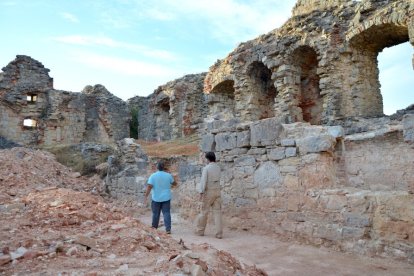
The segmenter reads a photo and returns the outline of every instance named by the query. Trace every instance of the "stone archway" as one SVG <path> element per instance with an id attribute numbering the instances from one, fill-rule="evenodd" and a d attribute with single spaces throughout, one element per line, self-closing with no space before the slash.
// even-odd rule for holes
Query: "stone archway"
<path id="1" fill-rule="evenodd" d="M 253 106 L 251 107 L 254 119 L 262 119 L 274 117 L 274 108 L 275 98 L 277 94 L 276 86 L 275 87 L 271 78 L 272 74 L 271 70 L 266 67 L 262 62 L 254 61 L 248 68 L 247 72 L 250 82 L 250 92 L 251 92 L 253 101 L 252 102 Z"/>
<path id="2" fill-rule="evenodd" d="M 353 79 L 352 93 L 348 95 L 349 101 L 352 106 L 356 116 L 371 117 L 383 116 L 383 98 L 381 92 L 381 85 L 379 79 L 378 55 L 384 48 L 398 45 L 403 43 L 409 41 L 408 29 L 407 26 L 389 23 L 371 26 L 353 37 L 350 41 L 350 45 L 352 49 L 353 62 L 352 64 L 353 68 L 349 77 Z"/>
<path id="3" fill-rule="evenodd" d="M 296 68 L 297 75 L 296 78 L 296 82 L 298 89 L 296 96 L 295 94 L 297 105 L 301 109 L 301 114 L 296 115 L 298 120 L 308 122 L 312 124 L 317 125 L 321 123 L 323 107 L 322 96 L 321 98 L 319 84 L 320 78 L 317 73 L 318 63 L 318 57 L 316 51 L 312 48 L 308 46 L 302 46 L 294 50 L 292 57 L 293 64 Z"/>
<path id="4" fill-rule="evenodd" d="M 209 94 L 207 94 L 207 101 L 209 106 L 210 114 L 218 119 L 226 121 L 234 118 L 235 106 L 235 97 L 234 80 L 225 80 L 214 86 Z"/>

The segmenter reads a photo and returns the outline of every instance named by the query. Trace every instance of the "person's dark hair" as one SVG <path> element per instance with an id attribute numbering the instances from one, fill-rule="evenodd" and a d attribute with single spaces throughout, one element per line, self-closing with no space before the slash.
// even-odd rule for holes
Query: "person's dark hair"
<path id="1" fill-rule="evenodd" d="M 215 152 L 208 152 L 205 154 L 205 158 L 211 162 L 216 162 L 216 157 L 214 153 Z"/>
<path id="2" fill-rule="evenodd" d="M 164 171 L 165 167 L 164 162 L 162 161 L 158 161 L 157 164 L 157 169 L 160 171 Z"/>

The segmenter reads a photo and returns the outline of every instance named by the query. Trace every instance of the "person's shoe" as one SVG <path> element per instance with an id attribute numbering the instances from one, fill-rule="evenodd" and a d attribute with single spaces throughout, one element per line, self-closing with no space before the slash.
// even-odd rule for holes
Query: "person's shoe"
<path id="1" fill-rule="evenodd" d="M 223 238 L 222 235 L 216 235 L 214 236 L 218 239 L 222 239 Z"/>
<path id="2" fill-rule="evenodd" d="M 196 230 L 195 234 L 198 236 L 204 236 L 204 233 L 198 232 Z"/>
<path id="3" fill-rule="evenodd" d="M 171 234 L 171 231 L 166 231 L 166 234 Z"/>

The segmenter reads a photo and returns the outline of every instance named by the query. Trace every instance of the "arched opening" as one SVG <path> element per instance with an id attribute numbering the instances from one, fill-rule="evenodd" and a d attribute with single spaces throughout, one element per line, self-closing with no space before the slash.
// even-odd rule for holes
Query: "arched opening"
<path id="1" fill-rule="evenodd" d="M 398 110 L 407 108 L 410 104 L 414 104 L 414 95 L 413 91 L 414 83 L 413 66 L 411 58 L 413 56 L 414 52 L 413 46 L 408 42 L 391 47 L 383 49 L 383 51 L 378 54 L 379 81 L 381 86 L 381 94 L 383 98 L 383 109 L 385 115 L 392 115 Z"/>
<path id="2" fill-rule="evenodd" d="M 354 50 L 353 54 L 354 58 L 354 69 L 359 73 L 354 76 L 355 80 L 352 90 L 357 91 L 352 95 L 353 101 L 353 106 L 355 107 L 356 115 L 367 117 L 376 117 L 384 115 L 384 106 L 393 106 L 400 94 L 405 100 L 406 106 L 400 108 L 404 108 L 411 104 L 407 101 L 409 87 L 405 87 L 402 91 L 397 91 L 397 86 L 394 81 L 401 83 L 402 79 L 407 75 L 407 71 L 399 75 L 391 69 L 397 58 L 390 55 L 387 48 L 382 56 L 378 54 L 386 48 L 405 43 L 409 40 L 408 29 L 406 26 L 391 24 L 381 24 L 383 25 L 373 26 L 362 32 L 351 39 L 351 45 Z M 387 64 L 383 65 L 379 69 L 379 59 L 385 58 Z M 387 108 L 386 113 L 393 113 L 394 110 Z M 380 84 L 380 69 L 382 70 L 381 75 L 384 74 L 384 79 L 382 76 Z M 382 97 L 384 92 L 387 91 L 387 97 Z M 407 53 L 406 59 L 410 59 L 411 55 Z M 396 54 L 399 56 L 404 53 L 400 51 Z M 412 66 L 409 71 L 412 76 Z M 391 70 L 387 72 L 387 67 Z M 386 98 L 387 103 L 383 103 Z"/>
<path id="3" fill-rule="evenodd" d="M 170 98 L 165 96 L 158 101 L 154 111 L 155 123 L 156 127 L 155 128 L 156 140 L 161 141 L 163 141 L 171 139 L 172 135 L 171 120 L 170 116 L 171 108 L 169 99 Z"/>
<path id="4" fill-rule="evenodd" d="M 275 87 L 271 78 L 272 74 L 271 70 L 266 67 L 262 62 L 255 61 L 249 66 L 248 75 L 250 77 L 251 85 L 251 90 L 253 94 L 253 97 L 257 99 L 256 107 L 254 108 L 257 112 L 257 119 L 263 119 L 267 118 L 274 117 L 274 103 L 277 92 L 276 87 Z"/>
<path id="5" fill-rule="evenodd" d="M 37 121 L 33 119 L 29 118 L 27 118 L 23 120 L 23 127 L 27 129 L 33 129 L 37 127 Z"/>
<path id="6" fill-rule="evenodd" d="M 322 98 L 320 92 L 319 83 L 320 79 L 317 73 L 318 64 L 317 53 L 310 46 L 301 46 L 293 52 L 293 61 L 298 71 L 299 79 L 299 92 L 297 95 L 298 106 L 302 112 L 302 117 L 303 121 L 316 125 L 321 123 L 321 119 L 323 108 Z"/>
<path id="7" fill-rule="evenodd" d="M 223 120 L 228 120 L 234 118 L 235 106 L 235 97 L 234 80 L 225 80 L 217 85 L 213 88 L 208 96 L 207 100 L 209 105 L 210 113 L 212 115 L 218 119 Z"/>

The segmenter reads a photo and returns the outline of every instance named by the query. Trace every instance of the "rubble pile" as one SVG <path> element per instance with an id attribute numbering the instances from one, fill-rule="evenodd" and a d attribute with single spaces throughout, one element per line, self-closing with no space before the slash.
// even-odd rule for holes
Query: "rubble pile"
<path id="1" fill-rule="evenodd" d="M 5 223 L 0 224 L 0 275 L 165 275 L 169 274 L 192 275 L 267 275 L 262 271 L 250 266 L 245 266 L 226 252 L 219 251 L 206 244 L 196 245 L 186 245 L 183 240 L 176 241 L 161 230 L 152 229 L 126 213 L 122 207 L 126 202 L 119 202 L 91 193 L 98 182 L 93 178 L 89 183 L 87 178 L 80 177 L 55 161 L 54 156 L 46 152 L 21 148 L 15 148 L 8 150 L 0 150 L 0 194 L 0 220 Z"/>

